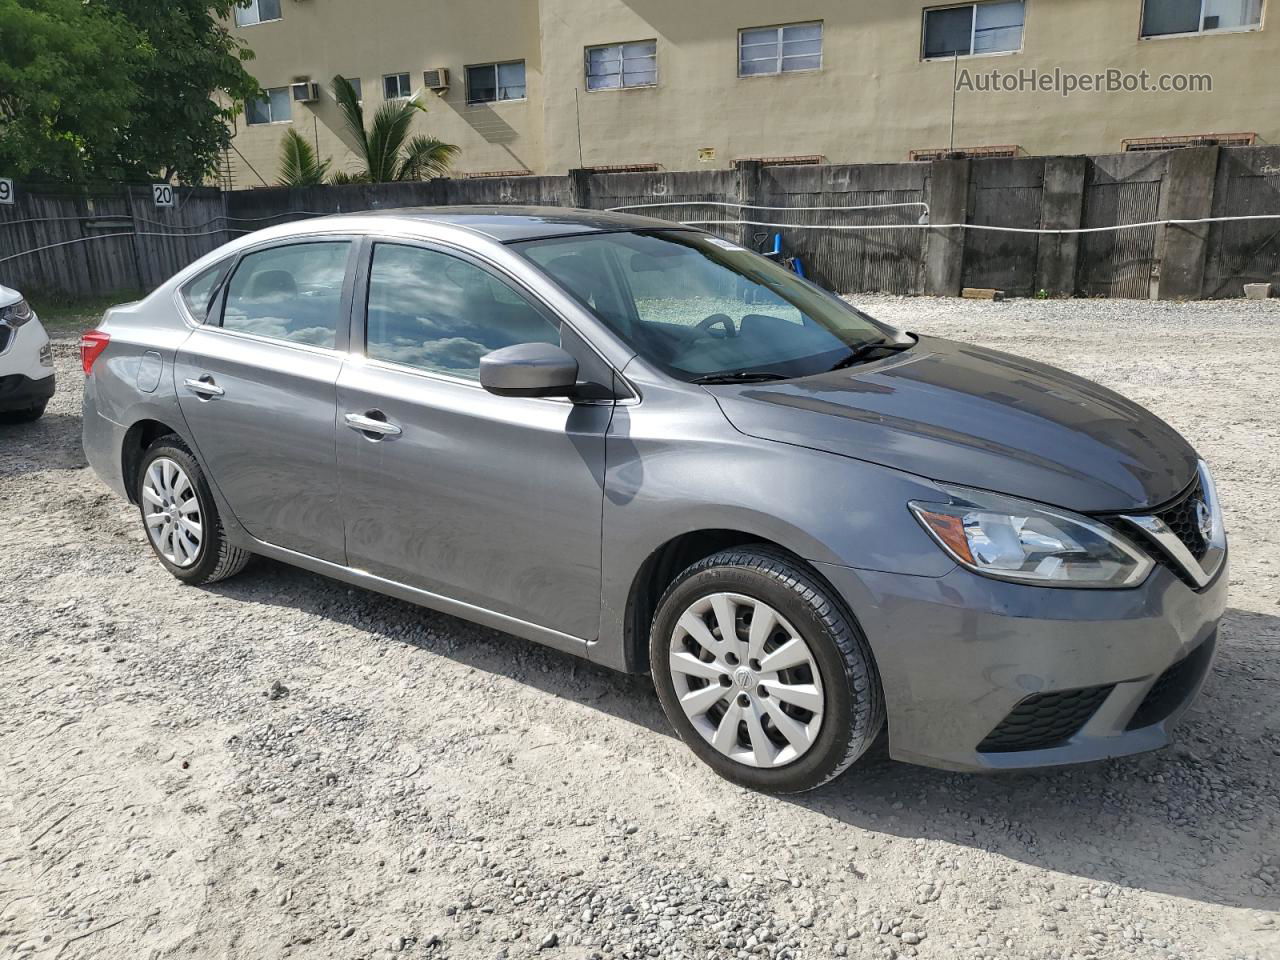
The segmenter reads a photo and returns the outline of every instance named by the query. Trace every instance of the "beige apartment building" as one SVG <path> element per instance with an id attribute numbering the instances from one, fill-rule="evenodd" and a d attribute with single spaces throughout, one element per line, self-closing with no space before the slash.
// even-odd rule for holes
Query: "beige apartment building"
<path id="1" fill-rule="evenodd" d="M 341 169 L 353 164 L 329 86 L 335 73 L 357 81 L 368 115 L 386 98 L 415 95 L 428 107 L 415 128 L 460 146 L 459 175 L 556 174 L 587 166 L 675 170 L 727 168 L 740 158 L 797 158 L 830 162 L 901 162 L 929 149 L 982 148 L 1033 155 L 1119 152 L 1153 138 L 1232 136 L 1227 142 L 1280 143 L 1280 24 L 1267 21 L 1277 0 L 999 0 L 939 5 L 910 0 L 374 0 L 252 0 L 231 29 L 257 54 L 249 67 L 270 95 L 239 117 L 227 174 L 237 189 L 276 183 L 281 135 L 291 127 L 314 142 Z"/>

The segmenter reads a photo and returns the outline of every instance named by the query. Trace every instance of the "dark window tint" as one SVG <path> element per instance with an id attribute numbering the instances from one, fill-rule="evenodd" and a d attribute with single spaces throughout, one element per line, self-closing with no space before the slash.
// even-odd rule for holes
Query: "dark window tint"
<path id="1" fill-rule="evenodd" d="M 1143 36 L 1150 36 L 1181 33 L 1199 32 L 1202 0 L 1147 0 L 1144 7 Z"/>
<path id="2" fill-rule="evenodd" d="M 224 328 L 280 340 L 333 348 L 341 316 L 341 296 L 350 246 L 348 241 L 327 241 L 274 247 L 245 256 L 230 280 L 222 324 Z"/>
<path id="3" fill-rule="evenodd" d="M 181 288 L 181 295 L 188 311 L 194 319 L 201 323 L 206 321 L 211 303 L 229 268 L 230 261 L 223 261 L 200 273 Z"/>
<path id="4" fill-rule="evenodd" d="M 1262 0 L 1145 0 L 1142 33 L 1146 37 L 1176 34 L 1257 28 L 1261 24 Z"/>
<path id="5" fill-rule="evenodd" d="M 434 372 L 478 380 L 480 357 L 494 349 L 526 342 L 560 343 L 558 324 L 512 285 L 470 262 L 425 248 L 388 244 L 375 245 L 369 284 L 366 353 L 371 358 L 408 365 Z"/>
<path id="6" fill-rule="evenodd" d="M 467 102 L 473 104 L 509 100 L 525 99 L 526 95 L 526 70 L 524 61 L 513 61 L 504 63 L 467 66 Z"/>
<path id="7" fill-rule="evenodd" d="M 412 92 L 410 84 L 410 78 L 408 72 L 384 76 L 384 99 L 391 100 L 409 98 Z"/>
<path id="8" fill-rule="evenodd" d="M 289 87 L 279 87 L 265 91 L 267 96 L 260 100 L 247 101 L 245 107 L 247 125 L 255 125 L 285 122 L 291 120 L 291 104 Z"/>
<path id="9" fill-rule="evenodd" d="M 969 55 L 972 51 L 974 7 L 970 6 L 956 8 L 925 11 L 925 20 L 924 57 L 929 58 L 962 55 Z"/>

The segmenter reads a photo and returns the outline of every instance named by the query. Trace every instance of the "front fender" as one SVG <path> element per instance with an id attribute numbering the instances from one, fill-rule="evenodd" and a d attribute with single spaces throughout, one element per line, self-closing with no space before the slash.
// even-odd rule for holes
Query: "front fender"
<path id="1" fill-rule="evenodd" d="M 686 417 L 684 422 L 664 420 L 662 409 L 645 404 L 618 407 L 607 440 L 606 488 L 603 509 L 601 623 L 596 658 L 612 665 L 624 664 L 627 606 L 635 578 L 651 555 L 673 539 L 696 531 L 727 530 L 770 542 L 814 563 L 926 577 L 942 577 L 956 566 L 921 528 L 906 506 L 911 499 L 938 499 L 941 491 L 928 480 L 859 460 L 741 435 L 720 414 Z"/>

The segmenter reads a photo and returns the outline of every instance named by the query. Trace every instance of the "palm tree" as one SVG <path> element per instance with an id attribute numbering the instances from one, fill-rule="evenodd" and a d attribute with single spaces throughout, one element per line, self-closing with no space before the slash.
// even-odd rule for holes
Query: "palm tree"
<path id="1" fill-rule="evenodd" d="M 316 152 L 311 143 L 296 131 L 291 129 L 285 133 L 281 146 L 280 185 L 291 187 L 306 187 L 324 184 L 331 162 L 329 159 L 319 160 Z"/>
<path id="2" fill-rule="evenodd" d="M 417 113 L 426 109 L 416 98 L 384 102 L 376 111 L 370 129 L 366 131 L 363 108 L 351 83 L 343 76 L 334 76 L 333 93 L 355 145 L 364 169 L 353 174 L 335 174 L 335 182 L 382 182 L 426 179 L 445 175 L 459 151 L 459 147 L 425 135 L 409 136 L 412 122 Z"/>

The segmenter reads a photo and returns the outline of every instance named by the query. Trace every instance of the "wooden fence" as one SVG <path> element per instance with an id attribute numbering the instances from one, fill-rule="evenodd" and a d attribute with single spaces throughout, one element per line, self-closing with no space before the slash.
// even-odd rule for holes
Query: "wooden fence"
<path id="1" fill-rule="evenodd" d="M 0 282 L 28 293 L 75 297 L 102 295 L 152 289 L 182 267 L 230 239 L 227 229 L 225 195 L 213 188 L 175 188 L 173 207 L 156 207 L 151 186 L 128 186 L 82 191 L 31 191 L 16 185 L 13 204 L 0 206 Z"/>
<path id="2" fill-rule="evenodd" d="M 176 188 L 173 207 L 156 207 L 150 186 L 76 192 L 15 188 L 15 204 L 0 206 L 0 282 L 32 294 L 101 295 L 153 288 L 184 265 L 226 241 L 265 226 L 332 213 L 438 205 L 550 205 L 601 209 L 645 205 L 639 213 L 675 221 L 732 221 L 741 218 L 780 227 L 709 225 L 708 229 L 748 245 L 781 233 L 787 251 L 801 257 L 813 278 L 839 292 L 956 295 L 963 286 L 998 288 L 1022 297 L 1034 294 L 1168 298 L 1237 297 L 1246 281 L 1280 282 L 1280 219 L 1074 234 L 996 232 L 919 226 L 926 210 L 931 224 L 965 223 L 1025 230 L 1104 227 L 1157 219 L 1280 214 L 1280 147 L 1203 148 L 1093 157 L 1037 157 L 863 165 L 765 166 L 748 162 L 733 170 L 632 173 L 572 171 L 567 175 L 249 190 L 223 193 L 211 188 Z M 883 230 L 802 229 L 802 227 L 892 226 Z"/>

